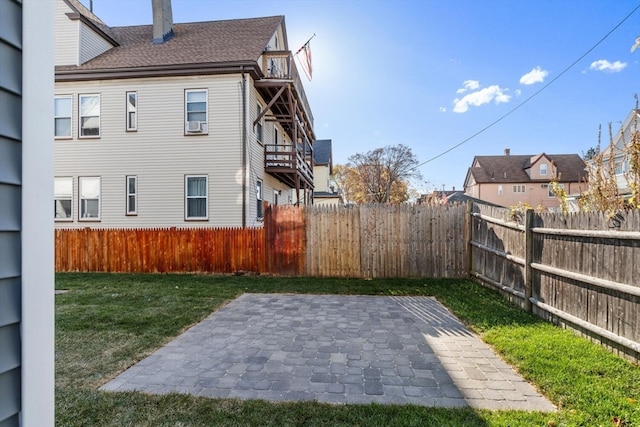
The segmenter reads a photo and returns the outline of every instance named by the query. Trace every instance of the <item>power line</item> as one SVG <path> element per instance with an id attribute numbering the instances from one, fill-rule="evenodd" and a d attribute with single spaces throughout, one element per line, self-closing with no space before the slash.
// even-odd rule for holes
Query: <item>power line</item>
<path id="1" fill-rule="evenodd" d="M 624 18 L 587 51 L 546 84 L 527 98 L 513 108 L 497 119 L 457 144 L 449 148 L 443 152 L 419 164 L 412 169 L 416 169 L 445 155 L 468 142 L 497 124 L 529 102 L 561 77 L 576 65 L 596 48 L 614 32 L 629 18 L 640 8 L 640 3 Z"/>

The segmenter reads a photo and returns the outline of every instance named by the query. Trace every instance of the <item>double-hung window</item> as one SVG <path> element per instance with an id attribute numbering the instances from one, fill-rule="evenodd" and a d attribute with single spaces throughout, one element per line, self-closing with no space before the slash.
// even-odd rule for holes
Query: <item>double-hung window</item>
<path id="1" fill-rule="evenodd" d="M 56 96 L 54 100 L 54 134 L 55 138 L 72 138 L 72 96 Z"/>
<path id="2" fill-rule="evenodd" d="M 545 163 L 541 164 L 540 165 L 540 176 L 546 176 L 547 174 L 547 164 Z"/>
<path id="3" fill-rule="evenodd" d="M 91 94 L 89 95 L 79 95 L 79 133 L 80 137 L 100 137 L 100 94 Z"/>
<path id="4" fill-rule="evenodd" d="M 101 177 L 79 177 L 79 183 L 80 205 L 79 211 L 80 215 L 80 220 L 100 220 L 100 207 L 101 185 Z"/>
<path id="5" fill-rule="evenodd" d="M 257 180 L 256 185 L 256 191 L 257 213 L 257 217 L 259 218 L 263 218 L 264 214 L 263 209 L 263 183 L 261 180 Z"/>
<path id="6" fill-rule="evenodd" d="M 56 177 L 54 180 L 54 218 L 57 220 L 72 220 L 73 190 L 73 177 Z"/>
<path id="7" fill-rule="evenodd" d="M 137 215 L 137 176 L 127 176 L 126 179 L 126 215 Z"/>
<path id="8" fill-rule="evenodd" d="M 137 131 L 137 92 L 126 92 L 126 131 Z"/>
<path id="9" fill-rule="evenodd" d="M 185 177 L 185 218 L 189 220 L 204 220 L 208 219 L 208 177 L 205 175 L 189 175 Z"/>
<path id="10" fill-rule="evenodd" d="M 263 140 L 263 129 L 262 118 L 261 118 L 256 125 L 256 137 L 258 142 L 262 144 Z M 256 109 L 256 117 L 260 117 L 262 113 L 262 107 L 258 102 Z"/>
<path id="11" fill-rule="evenodd" d="M 208 116 L 208 101 L 207 103 L 208 94 L 207 90 L 185 90 L 185 134 L 206 134 L 208 130 L 207 118 Z"/>

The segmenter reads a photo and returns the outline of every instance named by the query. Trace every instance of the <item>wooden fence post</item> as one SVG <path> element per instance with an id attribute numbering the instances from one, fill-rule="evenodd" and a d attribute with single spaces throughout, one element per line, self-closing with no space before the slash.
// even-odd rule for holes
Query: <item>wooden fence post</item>
<path id="1" fill-rule="evenodd" d="M 470 199 L 466 204 L 465 215 L 465 221 L 466 253 L 465 265 L 467 278 L 472 278 L 471 273 L 473 268 L 472 249 L 472 228 L 473 224 L 472 219 L 473 207 L 473 203 Z"/>
<path id="2" fill-rule="evenodd" d="M 532 297 L 533 279 L 533 270 L 531 264 L 534 262 L 533 257 L 533 231 L 532 233 L 534 212 L 532 209 L 528 209 L 525 214 L 525 257 L 524 280 L 524 307 L 527 312 L 532 312 L 532 304 L 530 298 Z"/>

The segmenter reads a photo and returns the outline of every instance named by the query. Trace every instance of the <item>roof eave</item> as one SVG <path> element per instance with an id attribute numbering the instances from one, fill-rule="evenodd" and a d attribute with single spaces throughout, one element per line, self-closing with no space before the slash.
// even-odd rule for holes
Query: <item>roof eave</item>
<path id="1" fill-rule="evenodd" d="M 55 75 L 56 82 L 69 81 L 76 81 L 99 80 L 151 77 L 222 74 L 248 73 L 255 79 L 260 78 L 261 72 L 256 62 L 250 61 L 244 62 L 208 63 L 183 64 L 139 67 L 130 67 L 87 69 L 56 70 Z"/>

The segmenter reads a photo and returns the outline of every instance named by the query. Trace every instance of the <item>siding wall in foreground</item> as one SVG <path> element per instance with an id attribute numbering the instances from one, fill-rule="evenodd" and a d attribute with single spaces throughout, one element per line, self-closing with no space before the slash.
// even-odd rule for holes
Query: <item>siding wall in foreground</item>
<path id="1" fill-rule="evenodd" d="M 22 82 L 22 6 L 19 2 L 3 0 L 0 4 L 0 101 L 0 344 L 0 426 L 18 426 L 21 406 L 21 342 L 20 338 L 21 318 L 21 244 L 20 240 L 21 220 L 21 191 L 22 136 L 21 129 Z"/>

